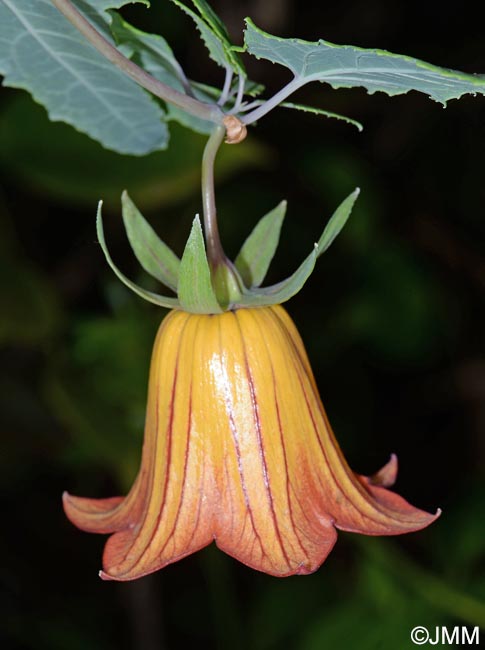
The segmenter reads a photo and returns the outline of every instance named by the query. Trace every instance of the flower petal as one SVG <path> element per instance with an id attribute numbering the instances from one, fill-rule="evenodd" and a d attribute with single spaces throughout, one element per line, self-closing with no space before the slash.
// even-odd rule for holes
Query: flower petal
<path id="1" fill-rule="evenodd" d="M 115 497 L 104 499 L 96 499 L 77 497 L 64 492 L 63 497 L 63 506 L 66 514 L 70 521 L 79 528 L 87 532 L 100 533 L 111 533 L 118 529 L 118 527 L 127 525 L 128 521 L 126 511 L 122 506 L 127 500 L 123 497 Z"/>
<path id="2" fill-rule="evenodd" d="M 82 529 L 94 532 L 114 532 L 106 544 L 101 575 L 104 579 L 129 580 L 148 574 L 205 546 L 214 539 L 222 550 L 255 569 L 277 576 L 310 573 L 320 566 L 336 542 L 336 528 L 372 535 L 383 534 L 393 535 L 423 528 L 438 516 L 419 510 L 385 487 L 393 483 L 398 469 L 395 455 L 374 477 L 359 476 L 350 470 L 339 448 L 325 414 L 306 353 L 295 326 L 283 308 L 278 306 L 206 315 L 172 311 L 161 324 L 154 348 L 150 373 L 144 447 L 140 472 L 128 497 L 96 500 L 65 495 L 64 502 L 67 516 Z"/>
<path id="3" fill-rule="evenodd" d="M 155 343 L 150 380 L 145 438 L 141 471 L 145 474 L 146 489 L 141 514 L 135 526 L 117 533 L 108 540 L 104 551 L 102 577 L 106 579 L 128 580 L 150 573 L 203 547 L 212 541 L 211 521 L 212 517 L 208 502 L 204 495 L 212 493 L 212 471 L 206 450 L 207 441 L 200 429 L 200 419 L 194 417 L 192 367 L 184 363 L 198 353 L 198 328 L 200 320 L 183 312 L 174 312 L 165 319 Z"/>
<path id="4" fill-rule="evenodd" d="M 391 487 L 396 481 L 398 469 L 398 460 L 396 455 L 392 454 L 389 461 L 380 470 L 370 477 L 360 477 L 367 481 L 371 485 L 386 487 Z"/>
<path id="5" fill-rule="evenodd" d="M 218 468 L 216 479 L 221 500 L 216 516 L 214 533 L 218 547 L 249 566 L 273 575 L 283 576 L 314 571 L 323 561 L 335 543 L 336 535 L 330 516 L 318 518 L 307 517 L 305 511 L 309 503 L 297 503 L 286 465 L 283 433 L 279 427 L 273 388 L 265 375 L 263 388 L 253 373 L 252 349 L 246 350 L 258 338 L 258 363 L 267 365 L 259 329 L 249 322 L 252 333 L 247 339 L 246 325 L 249 309 L 233 313 L 224 314 L 211 322 L 205 340 L 205 350 L 212 350 L 212 358 L 209 363 L 213 390 L 207 397 L 213 405 L 212 425 L 216 427 L 212 437 L 221 444 L 214 444 L 214 466 Z"/>
<path id="6" fill-rule="evenodd" d="M 300 412 L 286 428 L 290 431 L 300 424 L 300 436 L 305 439 L 305 445 L 299 444 L 303 467 L 300 472 L 308 472 L 315 489 L 315 497 L 323 511 L 332 514 L 337 528 L 344 530 L 372 535 L 391 535 L 414 531 L 426 527 L 439 516 L 440 511 L 433 515 L 412 506 L 401 497 L 382 487 L 375 486 L 350 470 L 334 436 L 318 394 L 308 360 L 299 335 L 291 320 L 282 308 L 272 308 L 270 313 L 274 321 L 273 332 L 283 334 L 282 323 L 287 332 L 288 352 L 287 372 L 291 378 L 294 405 L 302 405 Z"/>

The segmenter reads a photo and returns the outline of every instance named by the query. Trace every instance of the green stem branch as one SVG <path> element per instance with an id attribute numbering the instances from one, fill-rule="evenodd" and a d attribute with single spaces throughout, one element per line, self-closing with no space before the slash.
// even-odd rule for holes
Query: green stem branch
<path id="1" fill-rule="evenodd" d="M 239 119 L 246 125 L 249 125 L 260 119 L 280 104 L 303 85 L 306 83 L 300 77 L 296 77 L 288 83 L 271 97 L 256 108 Z"/>
<path id="2" fill-rule="evenodd" d="M 202 164 L 202 192 L 204 224 L 208 258 L 211 268 L 215 269 L 226 262 L 226 257 L 221 244 L 218 228 L 214 184 L 214 164 L 216 155 L 224 138 L 225 130 L 224 126 L 217 126 L 213 131 L 207 142 L 203 155 Z"/>
<path id="3" fill-rule="evenodd" d="M 176 90 L 156 79 L 126 57 L 94 28 L 91 24 L 76 8 L 69 0 L 51 0 L 52 3 L 66 18 L 96 49 L 101 54 L 141 86 L 163 100 L 176 106 L 196 117 L 220 124 L 224 116 L 218 105 L 207 104 Z"/>

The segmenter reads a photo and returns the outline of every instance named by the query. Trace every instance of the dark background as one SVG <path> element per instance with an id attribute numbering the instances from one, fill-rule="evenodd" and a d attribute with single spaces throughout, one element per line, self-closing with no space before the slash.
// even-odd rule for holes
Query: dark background
<path id="1" fill-rule="evenodd" d="M 276 281 L 289 274 L 305 256 L 337 204 L 358 185 L 362 191 L 350 222 L 303 290 L 288 306 L 307 346 L 325 406 L 350 465 L 360 473 L 371 474 L 396 451 L 401 465 L 396 490 L 416 505 L 433 512 L 440 505 L 444 515 L 427 530 L 400 538 L 367 538 L 343 533 L 325 564 L 312 576 L 277 579 L 252 571 L 212 547 L 134 583 L 104 583 L 97 578 L 105 538 L 79 532 L 63 517 L 61 491 L 100 497 L 126 492 L 136 472 L 140 453 L 150 348 L 163 312 L 128 293 L 111 274 L 96 243 L 94 217 L 97 199 L 106 199 L 106 231 L 112 254 L 124 271 L 150 288 L 150 280 L 139 272 L 123 233 L 118 198 L 125 186 L 162 237 L 181 254 L 195 212 L 200 211 L 198 165 L 204 139 L 174 127 L 171 150 L 140 159 L 112 154 L 65 125 L 51 123 L 25 92 L 0 90 L 0 400 L 2 527 L 0 542 L 1 648 L 47 650 L 121 649 L 160 650 L 204 645 L 224 649 L 412 648 L 409 633 L 414 626 L 485 626 L 484 477 L 485 374 L 484 317 L 485 96 L 451 101 L 446 109 L 417 93 L 395 98 L 315 84 L 301 91 L 297 99 L 352 116 L 366 124 L 362 135 L 349 125 L 281 109 L 262 120 L 246 143 L 224 151 L 218 167 L 218 201 L 221 231 L 228 254 L 234 255 L 256 220 L 285 197 L 289 202 L 287 219 L 269 279 Z M 468 1 L 447 8 L 439 2 L 352 1 L 345 3 L 220 0 L 214 3 L 239 43 L 244 14 L 272 33 L 386 49 L 464 71 L 485 73 L 483 19 Z M 142 28 L 164 33 L 192 77 L 220 84 L 220 71 L 208 61 L 189 21 L 167 2 L 154 2 L 155 10 L 131 9 L 125 14 Z M 284 69 L 248 61 L 251 75 L 275 91 L 287 78 Z"/>

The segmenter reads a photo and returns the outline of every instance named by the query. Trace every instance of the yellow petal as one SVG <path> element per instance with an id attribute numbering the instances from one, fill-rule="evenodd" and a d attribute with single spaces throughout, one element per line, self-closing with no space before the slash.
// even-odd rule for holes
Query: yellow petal
<path id="1" fill-rule="evenodd" d="M 125 580 L 143 576 L 185 556 L 215 540 L 221 549 L 253 568 L 278 576 L 312 572 L 324 561 L 336 540 L 336 528 L 369 534 L 397 534 L 423 528 L 437 517 L 417 509 L 383 486 L 392 484 L 396 471 L 395 459 L 371 480 L 354 474 L 348 467 L 328 423 L 301 339 L 284 308 L 277 306 L 206 315 L 171 312 L 162 323 L 154 347 L 150 377 L 143 457 L 139 475 L 127 499 L 93 500 L 67 496 L 64 503 L 69 518 L 81 528 L 95 532 L 116 532 L 107 542 L 103 560 L 103 578 Z"/>

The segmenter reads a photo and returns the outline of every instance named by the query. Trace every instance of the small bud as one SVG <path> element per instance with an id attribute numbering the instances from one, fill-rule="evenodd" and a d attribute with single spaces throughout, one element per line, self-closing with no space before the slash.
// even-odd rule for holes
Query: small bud
<path id="1" fill-rule="evenodd" d="M 235 144 L 239 143 L 245 139 L 247 132 L 246 125 L 234 115 L 228 115 L 223 119 L 223 123 L 226 129 L 226 137 L 225 142 L 229 144 Z"/>

